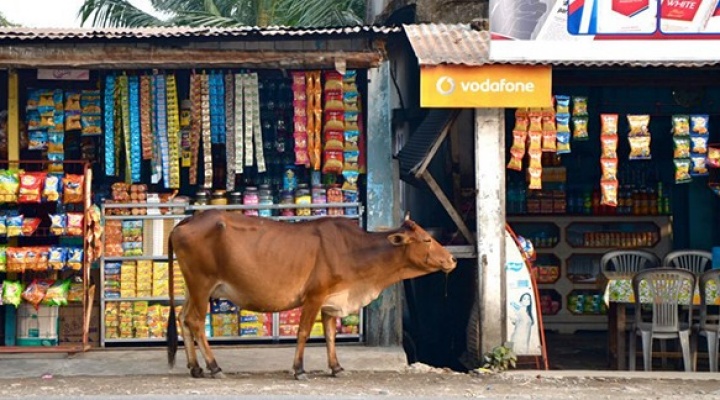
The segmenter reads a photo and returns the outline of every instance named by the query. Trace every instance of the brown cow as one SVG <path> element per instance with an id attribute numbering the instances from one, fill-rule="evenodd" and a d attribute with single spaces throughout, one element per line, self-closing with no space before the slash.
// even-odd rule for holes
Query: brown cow
<path id="1" fill-rule="evenodd" d="M 242 309 L 260 312 L 278 312 L 302 306 L 293 370 L 297 379 L 306 379 L 303 363 L 304 348 L 316 316 L 321 312 L 325 335 L 329 366 L 334 376 L 343 370 L 337 359 L 335 348 L 336 319 L 367 305 L 386 287 L 399 281 L 439 271 L 450 272 L 456 267 L 456 259 L 416 223 L 408 219 L 396 230 L 379 233 L 366 233 L 354 222 L 344 218 L 326 218 L 296 223 L 280 222 L 264 218 L 245 216 L 240 213 L 210 210 L 185 219 L 174 228 L 169 238 L 169 262 L 172 266 L 174 249 L 186 283 L 186 300 L 179 319 L 189 366 L 193 377 L 202 377 L 203 371 L 197 360 L 194 342 L 199 346 L 212 377 L 224 377 L 210 348 L 204 330 L 205 315 L 210 298 L 226 298 Z M 174 366 L 178 343 L 173 296 L 173 281 L 170 273 L 170 313 L 168 325 L 168 356 L 170 367 Z"/>

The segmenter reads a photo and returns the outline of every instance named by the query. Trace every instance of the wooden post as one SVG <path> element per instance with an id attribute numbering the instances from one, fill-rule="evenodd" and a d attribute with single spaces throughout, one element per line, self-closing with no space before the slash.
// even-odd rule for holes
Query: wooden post
<path id="1" fill-rule="evenodd" d="M 504 109 L 475 109 L 475 157 L 477 197 L 476 201 L 477 213 L 477 235 L 479 291 L 479 307 L 481 326 L 481 348 L 483 353 L 489 351 L 505 342 L 507 336 L 505 320 L 506 316 L 505 269 L 505 155 Z"/>
<path id="2" fill-rule="evenodd" d="M 8 70 L 8 113 L 7 132 L 8 138 L 7 142 L 8 146 L 8 160 L 19 160 L 20 156 L 20 141 L 19 108 L 19 89 L 18 76 L 16 70 Z M 17 165 L 12 165 L 9 167 L 13 167 Z"/>

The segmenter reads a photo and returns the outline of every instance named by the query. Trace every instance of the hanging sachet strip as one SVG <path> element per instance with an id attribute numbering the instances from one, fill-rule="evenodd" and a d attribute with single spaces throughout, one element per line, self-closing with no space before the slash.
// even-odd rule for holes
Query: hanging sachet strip
<path id="1" fill-rule="evenodd" d="M 157 75 L 155 85 L 156 95 L 155 116 L 157 123 L 158 152 L 160 154 L 162 177 L 165 188 L 170 188 L 169 167 L 168 137 L 167 124 L 167 108 L 166 104 L 167 98 L 167 93 L 166 80 L 164 75 Z"/>
<path id="2" fill-rule="evenodd" d="M 116 165 L 114 139 L 115 125 L 114 127 L 115 115 L 115 94 L 116 80 L 114 75 L 107 75 L 105 80 L 104 103 L 104 146 L 105 168 L 105 174 L 108 176 L 114 176 L 116 173 Z"/>
<path id="3" fill-rule="evenodd" d="M 244 120 L 243 124 L 244 128 L 244 134 L 243 147 L 245 154 L 245 166 L 252 166 L 254 161 L 253 144 L 253 136 L 254 138 L 253 125 L 254 106 L 252 103 L 254 100 L 252 88 L 252 82 L 250 74 L 243 74 L 243 85 L 244 97 L 243 108 Z"/>
<path id="4" fill-rule="evenodd" d="M 234 169 L 236 174 L 242 174 L 244 171 L 244 151 L 243 153 L 244 127 L 244 76 L 241 74 L 235 74 L 235 100 L 234 104 L 235 110 L 234 133 L 234 142 L 235 156 L 234 154 L 235 165 Z"/>
<path id="5" fill-rule="evenodd" d="M 135 76 L 128 77 L 129 111 L 130 135 L 130 160 L 131 182 L 136 183 L 141 180 L 141 143 L 140 120 L 139 78 Z"/>
<path id="6" fill-rule="evenodd" d="M 202 130 L 203 157 L 204 175 L 203 188 L 210 189 L 212 188 L 213 180 L 212 145 L 211 134 L 210 105 L 209 82 L 209 77 L 205 74 L 201 74 L 201 80 L 202 84 L 201 88 Z"/>
<path id="7" fill-rule="evenodd" d="M 152 108 L 150 92 L 151 81 L 150 76 L 146 75 L 140 78 L 140 120 L 141 132 L 142 154 L 142 160 L 151 160 L 152 158 L 153 142 L 151 118 L 151 112 Z"/>
<path id="8" fill-rule="evenodd" d="M 125 181 L 130 184 L 131 180 L 131 160 L 130 125 L 130 115 L 128 84 L 128 77 L 124 75 L 119 77 L 118 78 L 118 87 L 120 92 L 121 114 L 122 133 L 125 156 Z"/>
<path id="9" fill-rule="evenodd" d="M 157 75 L 152 75 L 150 78 L 150 94 L 152 111 L 151 112 L 151 119 L 153 139 L 151 165 L 151 183 L 158 184 L 162 178 L 161 149 L 160 151 L 159 140 L 157 114 L 157 105 L 158 101 L 157 96 Z"/>
<path id="10" fill-rule="evenodd" d="M 224 76 L 225 82 L 225 133 L 226 155 L 226 187 L 227 191 L 232 191 L 235 187 L 235 155 L 234 116 L 234 100 L 235 96 L 234 91 L 234 75 L 229 73 Z"/>
<path id="11" fill-rule="evenodd" d="M 168 132 L 168 151 L 169 173 L 169 188 L 176 189 L 180 189 L 180 116 L 179 103 L 177 95 L 177 85 L 175 75 L 167 75 L 167 110 Z"/>
<path id="12" fill-rule="evenodd" d="M 253 101 L 253 121 L 252 121 L 254 133 L 257 168 L 258 172 L 262 173 L 266 172 L 266 166 L 264 157 L 263 140 L 260 117 L 259 81 L 257 73 L 252 73 L 251 75 L 254 100 Z"/>
<path id="13" fill-rule="evenodd" d="M 189 182 L 192 186 L 197 184 L 198 161 L 199 143 L 201 132 L 201 121 L 202 117 L 201 104 L 201 81 L 199 75 L 193 73 L 190 78 L 190 91 L 191 113 L 191 129 L 190 133 L 191 151 L 191 163 L 189 171 Z"/>

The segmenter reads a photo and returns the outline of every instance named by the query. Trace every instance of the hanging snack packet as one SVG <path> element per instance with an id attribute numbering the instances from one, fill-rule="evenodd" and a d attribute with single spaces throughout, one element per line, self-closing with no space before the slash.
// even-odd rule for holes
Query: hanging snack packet
<path id="1" fill-rule="evenodd" d="M 63 199 L 64 203 L 83 203 L 83 193 L 84 175 L 67 174 L 62 178 L 63 184 Z"/>
<path id="2" fill-rule="evenodd" d="M 528 151 L 529 159 L 529 164 L 528 168 L 537 169 L 542 169 L 542 151 L 539 149 L 532 149 Z"/>
<path id="3" fill-rule="evenodd" d="M 618 114 L 600 114 L 601 122 L 601 134 L 612 135 L 617 135 L 618 131 Z"/>
<path id="4" fill-rule="evenodd" d="M 708 174 L 707 162 L 706 164 L 707 158 L 703 155 L 692 155 L 690 161 L 691 159 L 691 168 L 690 172 L 691 176 L 704 176 Z"/>
<path id="5" fill-rule="evenodd" d="M 83 236 L 83 226 L 84 214 L 75 212 L 67 212 L 67 234 L 71 236 Z"/>
<path id="6" fill-rule="evenodd" d="M 18 237 L 22 235 L 22 231 L 24 215 L 18 215 L 16 216 L 9 216 L 7 219 L 7 237 Z"/>
<path id="7" fill-rule="evenodd" d="M 708 166 L 715 168 L 720 168 L 720 147 L 716 147 L 710 146 L 708 148 L 708 160 L 707 162 Z"/>
<path id="8" fill-rule="evenodd" d="M 673 140 L 674 147 L 673 158 L 688 158 L 690 155 L 691 142 L 689 137 L 675 136 Z"/>
<path id="9" fill-rule="evenodd" d="M 547 111 L 542 114 L 542 130 L 545 132 L 553 131 L 553 132 L 557 130 L 555 122 L 555 116 L 553 112 L 551 111 Z"/>
<path id="10" fill-rule="evenodd" d="M 687 115 L 672 115 L 672 128 L 671 132 L 673 136 L 685 136 L 689 135 L 690 131 L 690 117 Z"/>
<path id="11" fill-rule="evenodd" d="M 529 183 L 528 188 L 532 190 L 542 190 L 542 168 L 528 168 Z"/>
<path id="12" fill-rule="evenodd" d="M 692 135 L 691 138 L 691 151 L 696 154 L 706 154 L 708 150 L 708 136 L 696 135 Z"/>
<path id="13" fill-rule="evenodd" d="M 527 131 L 529 126 L 528 111 L 523 109 L 517 109 L 515 115 L 515 122 L 514 131 Z"/>
<path id="14" fill-rule="evenodd" d="M 588 98 L 584 96 L 573 96 L 572 99 L 573 105 L 572 116 L 588 116 Z"/>
<path id="15" fill-rule="evenodd" d="M 6 280 L 3 285 L 2 302 L 6 305 L 13 305 L 17 308 L 22 300 L 23 284 L 18 281 L 10 281 Z"/>
<path id="16" fill-rule="evenodd" d="M 67 262 L 67 266 L 71 269 L 77 271 L 82 269 L 83 259 L 83 248 L 69 248 L 68 251 Z"/>
<path id="17" fill-rule="evenodd" d="M 513 143 L 511 147 L 511 151 L 516 150 L 520 152 L 524 155 L 525 151 L 526 151 L 527 133 L 526 131 L 519 131 L 515 130 L 517 131 L 513 131 Z"/>
<path id="18" fill-rule="evenodd" d="M 44 200 L 50 202 L 54 202 L 58 201 L 60 197 L 60 193 L 62 176 L 57 174 L 47 174 L 44 184 L 43 192 L 43 196 Z"/>
<path id="19" fill-rule="evenodd" d="M 22 292 L 22 299 L 29 303 L 33 305 L 36 310 L 39 308 L 39 304 L 44 298 L 47 291 L 53 282 L 49 280 L 41 279 L 36 279 Z"/>
<path id="20" fill-rule="evenodd" d="M 570 136 L 571 136 L 569 132 L 558 132 L 557 137 L 557 154 L 566 154 L 571 153 Z"/>
<path id="21" fill-rule="evenodd" d="M 542 113 L 533 111 L 534 112 L 529 112 L 528 116 L 529 120 L 529 125 L 528 130 L 531 131 L 542 131 Z"/>
<path id="22" fill-rule="evenodd" d="M 541 150 L 542 148 L 542 132 L 540 131 L 529 131 L 528 134 L 529 140 L 528 151 L 535 150 Z"/>
<path id="23" fill-rule="evenodd" d="M 618 135 L 601 135 L 601 143 L 602 147 L 601 158 L 613 158 L 618 159 L 617 155 Z"/>
<path id="24" fill-rule="evenodd" d="M 5 215 L 0 215 L 0 236 L 6 236 L 7 234 L 7 216 Z"/>
<path id="25" fill-rule="evenodd" d="M 627 118 L 630 130 L 628 134 L 629 137 L 644 136 L 650 136 L 649 129 L 650 115 L 627 115 Z"/>
<path id="26" fill-rule="evenodd" d="M 564 95 L 557 95 L 555 96 L 556 104 L 556 113 L 559 114 L 570 114 L 570 96 Z"/>
<path id="27" fill-rule="evenodd" d="M 542 151 L 545 152 L 553 152 L 553 153 L 557 151 L 557 131 L 542 131 Z"/>
<path id="28" fill-rule="evenodd" d="M 20 175 L 20 184 L 18 200 L 19 203 L 40 203 L 41 199 L 41 192 L 45 180 L 46 174 L 45 172 L 25 172 Z"/>
<path id="29" fill-rule="evenodd" d="M 65 279 L 63 280 L 59 280 L 55 282 L 48 288 L 43 300 L 42 304 L 50 306 L 66 306 L 68 303 L 68 296 L 70 288 L 71 283 L 71 279 Z"/>
<path id="30" fill-rule="evenodd" d="M 617 180 L 618 164 L 618 158 L 601 158 L 602 176 L 602 181 L 613 180 Z"/>
<path id="31" fill-rule="evenodd" d="M 692 179 L 690 174 L 691 166 L 691 159 L 674 159 L 675 173 L 675 183 L 677 184 L 690 182 Z"/>
<path id="32" fill-rule="evenodd" d="M 19 174 L 17 170 L 0 170 L 0 202 L 9 203 L 13 203 L 17 201 L 17 195 L 20 185 Z"/>
<path id="33" fill-rule="evenodd" d="M 618 204 L 618 180 L 602 180 L 601 183 L 601 204 L 607 206 L 616 207 Z"/>
<path id="34" fill-rule="evenodd" d="M 525 152 L 518 149 L 511 149 L 511 157 L 509 162 L 507 166 L 508 169 L 518 171 L 522 171 L 522 163 Z"/>
<path id="35" fill-rule="evenodd" d="M 696 134 L 703 135 L 707 135 L 709 131 L 709 115 L 690 115 L 690 129 L 691 133 Z"/>
<path id="36" fill-rule="evenodd" d="M 48 264 L 50 269 L 58 271 L 64 269 L 66 261 L 66 248 L 62 247 L 51 247 L 49 251 L 48 260 Z"/>
<path id="37" fill-rule="evenodd" d="M 630 150 L 629 157 L 630 160 L 647 160 L 651 159 L 651 154 L 650 150 L 651 138 L 650 136 L 637 136 L 635 137 L 629 137 Z"/>
<path id="38" fill-rule="evenodd" d="M 51 221 L 50 232 L 52 235 L 63 236 L 66 232 L 66 228 L 67 224 L 66 219 L 66 214 L 49 214 L 50 220 Z"/>
<path id="39" fill-rule="evenodd" d="M 41 222 L 41 218 L 24 218 L 21 230 L 22 230 L 22 236 L 28 237 L 33 235 L 39 226 Z"/>
<path id="40" fill-rule="evenodd" d="M 583 141 L 589 139 L 588 124 L 588 117 L 584 116 L 579 117 L 572 117 L 573 127 L 573 140 Z"/>

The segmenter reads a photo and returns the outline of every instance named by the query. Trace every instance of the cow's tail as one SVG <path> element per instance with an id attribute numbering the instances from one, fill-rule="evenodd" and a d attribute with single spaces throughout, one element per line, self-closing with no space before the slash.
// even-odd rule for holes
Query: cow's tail
<path id="1" fill-rule="evenodd" d="M 167 328 L 168 362 L 170 368 L 174 368 L 176 359 L 176 355 L 178 348 L 178 335 L 174 296 L 174 266 L 172 240 L 172 231 L 168 239 L 168 264 L 169 274 L 168 272 L 169 304 L 170 308 Z"/>

